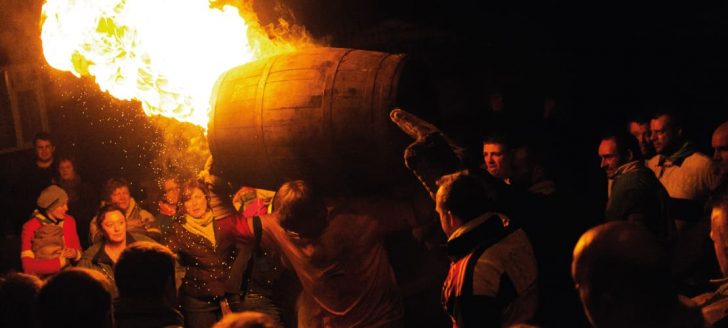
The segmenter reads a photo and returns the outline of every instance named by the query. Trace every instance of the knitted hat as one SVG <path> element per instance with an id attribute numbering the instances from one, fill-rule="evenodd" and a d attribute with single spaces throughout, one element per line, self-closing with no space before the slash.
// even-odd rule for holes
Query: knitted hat
<path id="1" fill-rule="evenodd" d="M 68 199 L 67 193 L 61 188 L 55 185 L 51 185 L 43 190 L 37 200 L 37 205 L 41 210 L 45 210 L 46 212 L 50 212 L 57 207 L 62 205 L 66 203 Z"/>

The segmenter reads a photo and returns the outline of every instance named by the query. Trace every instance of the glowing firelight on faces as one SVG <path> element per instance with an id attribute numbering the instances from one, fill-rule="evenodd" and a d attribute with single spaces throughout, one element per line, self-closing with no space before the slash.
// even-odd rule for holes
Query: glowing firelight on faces
<path id="1" fill-rule="evenodd" d="M 101 89 L 121 100 L 140 99 L 146 115 L 161 115 L 207 128 L 210 93 L 218 76 L 226 70 L 262 57 L 257 45 L 271 40 L 250 40 L 247 25 L 236 7 L 225 6 L 221 9 L 210 8 L 209 0 L 47 0 L 43 7 L 42 30 L 43 51 L 48 64 L 57 69 L 72 72 L 76 77 L 92 75 Z M 293 50 L 287 43 L 279 52 Z"/>

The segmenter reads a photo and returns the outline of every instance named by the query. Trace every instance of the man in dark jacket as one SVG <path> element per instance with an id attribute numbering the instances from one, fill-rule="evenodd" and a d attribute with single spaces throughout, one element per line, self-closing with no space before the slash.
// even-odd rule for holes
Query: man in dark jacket
<path id="1" fill-rule="evenodd" d="M 537 266 L 531 245 L 524 231 L 514 226 L 502 209 L 503 183 L 485 172 L 480 176 L 464 171 L 442 177 L 436 196 L 436 207 L 443 230 L 448 237 L 447 251 L 452 261 L 443 289 L 443 303 L 455 327 L 497 327 L 530 322 L 537 311 Z"/>
<path id="2" fill-rule="evenodd" d="M 15 183 L 14 192 L 14 196 L 17 201 L 13 205 L 16 211 L 13 215 L 16 219 L 9 228 L 9 232 L 17 234 L 20 227 L 23 223 L 22 219 L 26 219 L 28 214 L 33 211 L 35 204 L 35 200 L 42 190 L 52 184 L 53 178 L 57 171 L 57 162 L 54 157 L 55 151 L 55 144 L 51 135 L 46 132 L 40 132 L 34 136 L 33 143 L 33 157 L 32 162 L 22 168 L 18 175 L 18 179 Z"/>
<path id="3" fill-rule="evenodd" d="M 668 211 L 669 195 L 652 171 L 645 166 L 642 160 L 637 141 L 625 133 L 606 134 L 602 137 L 598 152 L 601 160 L 600 165 L 611 181 L 610 195 L 605 212 L 605 217 L 607 221 L 618 220 L 636 222 L 642 224 L 662 242 L 667 244 L 675 238 L 675 225 Z"/>

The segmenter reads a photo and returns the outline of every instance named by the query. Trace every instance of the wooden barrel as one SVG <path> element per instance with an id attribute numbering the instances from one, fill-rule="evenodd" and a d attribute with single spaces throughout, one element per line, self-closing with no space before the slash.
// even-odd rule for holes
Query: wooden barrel
<path id="1" fill-rule="evenodd" d="M 365 193 L 400 183 L 411 176 L 404 167 L 402 157 L 404 147 L 411 141 L 389 120 L 388 113 L 397 105 L 416 113 L 431 112 L 434 102 L 422 101 L 432 95 L 417 86 L 426 85 L 421 76 L 406 59 L 406 55 L 338 48 L 315 48 L 298 52 L 272 57 L 234 68 L 221 75 L 215 87 L 211 101 L 212 111 L 208 132 L 208 142 L 217 167 L 228 178 L 240 184 L 275 190 L 282 182 L 292 179 L 308 179 L 324 187 L 327 191 Z"/>

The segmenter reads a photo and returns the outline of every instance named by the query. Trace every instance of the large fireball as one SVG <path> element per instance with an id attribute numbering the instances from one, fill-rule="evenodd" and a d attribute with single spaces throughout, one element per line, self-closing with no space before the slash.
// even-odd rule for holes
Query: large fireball
<path id="1" fill-rule="evenodd" d="M 77 76 L 93 76 L 101 89 L 122 100 L 140 100 L 146 115 L 161 115 L 207 128 L 210 93 L 218 76 L 228 69 L 263 57 L 296 49 L 291 43 L 281 42 L 271 46 L 272 42 L 263 31 L 248 31 L 252 27 L 260 29 L 258 23 L 251 24 L 242 18 L 237 7 L 211 8 L 208 0 L 47 0 L 42 11 L 42 31 L 43 51 L 48 64 L 57 69 L 70 72 Z"/>

